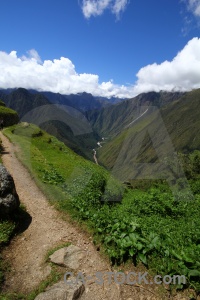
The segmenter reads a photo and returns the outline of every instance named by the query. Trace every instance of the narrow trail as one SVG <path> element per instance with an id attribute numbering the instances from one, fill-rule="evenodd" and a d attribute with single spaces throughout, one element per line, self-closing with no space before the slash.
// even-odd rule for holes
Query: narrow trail
<path id="1" fill-rule="evenodd" d="M 146 112 L 144 112 L 130 123 L 124 128 L 127 128 L 134 123 L 139 119 L 145 114 L 146 114 L 149 109 L 148 107 L 145 111 Z"/>
<path id="2" fill-rule="evenodd" d="M 20 154 L 20 149 L 13 145 L 0 131 L 0 136 L 4 149 L 2 159 L 4 165 L 13 177 L 18 195 L 22 204 L 24 204 L 28 213 L 32 219 L 30 224 L 26 230 L 22 233 L 13 238 L 9 246 L 4 250 L 3 255 L 4 259 L 8 261 L 11 266 L 11 270 L 6 276 L 6 280 L 4 292 L 13 292 L 29 294 L 44 279 L 50 274 L 51 270 L 49 264 L 44 261 L 45 256 L 48 250 L 54 248 L 58 243 L 69 242 L 78 246 L 85 251 L 85 256 L 78 271 L 88 276 L 95 276 L 95 272 L 108 272 L 112 271 L 109 262 L 99 254 L 92 242 L 92 238 L 76 225 L 69 221 L 62 219 L 60 214 L 54 207 L 50 205 L 47 199 L 37 186 L 27 170 L 16 157 L 15 153 Z M 149 300 L 172 299 L 170 298 L 161 298 L 155 295 L 157 287 L 153 286 L 146 287 L 126 284 L 118 285 L 112 281 L 110 285 L 106 279 L 105 280 L 102 287 L 93 281 L 87 281 L 84 292 L 80 299 L 85 300 L 133 300 L 137 299 L 142 300 Z"/>
<path id="3" fill-rule="evenodd" d="M 8 260 L 12 267 L 11 272 L 7 275 L 5 287 L 5 291 L 29 293 L 32 290 L 44 279 L 50 274 L 50 268 L 48 264 L 44 262 L 44 258 L 48 250 L 51 249 L 60 242 L 68 241 L 80 247 L 85 250 L 86 256 L 83 261 L 80 270 L 89 275 L 93 275 L 98 271 L 110 271 L 109 263 L 104 260 L 91 242 L 91 238 L 73 224 L 69 222 L 62 220 L 59 214 L 48 202 L 45 196 L 38 188 L 28 172 L 15 156 L 15 151 L 21 151 L 11 144 L 7 138 L 0 132 L 0 136 L 4 149 L 4 153 L 2 156 L 3 164 L 13 177 L 20 200 L 26 207 L 27 211 L 31 215 L 32 220 L 28 228 L 21 234 L 15 237 L 7 249 L 3 253 L 5 259 Z M 80 299 L 121 299 L 119 289 L 116 288 L 116 285 L 102 286 L 95 284 L 90 284 L 86 287 L 86 291 Z"/>

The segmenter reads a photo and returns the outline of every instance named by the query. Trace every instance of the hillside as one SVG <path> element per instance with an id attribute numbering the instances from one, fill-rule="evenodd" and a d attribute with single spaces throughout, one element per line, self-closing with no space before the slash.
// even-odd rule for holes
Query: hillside
<path id="1" fill-rule="evenodd" d="M 44 105 L 49 104 L 49 101 L 43 96 L 39 94 L 35 94 L 35 95 L 29 93 L 26 89 L 20 88 L 16 90 L 15 90 L 8 94 L 3 93 L 5 92 L 0 91 L 0 97 L 5 103 L 8 107 L 18 112 L 20 118 L 30 111 L 36 107 Z"/>
<path id="2" fill-rule="evenodd" d="M 129 180 L 139 178 L 142 170 L 137 168 L 139 163 L 143 164 L 146 163 L 150 165 L 147 166 L 147 173 L 152 174 L 159 171 L 157 168 L 156 171 L 150 163 L 155 163 L 166 158 L 172 159 L 173 154 L 176 152 L 188 153 L 200 148 L 200 139 L 199 135 L 200 121 L 199 117 L 200 109 L 200 90 L 194 90 L 194 91 L 186 93 L 164 106 L 162 106 L 159 110 L 149 105 L 147 113 L 127 127 L 120 126 L 120 122 L 115 125 L 117 126 L 110 130 L 110 135 L 121 127 L 121 132 L 116 136 L 107 141 L 99 151 L 99 159 L 103 165 L 112 170 L 113 174 L 122 180 Z M 121 112 L 121 119 L 126 120 L 126 113 Z M 129 110 L 132 103 L 132 100 L 129 105 Z M 123 124 L 128 124 L 125 120 Z"/>
<path id="3" fill-rule="evenodd" d="M 19 122 L 19 117 L 16 111 L 13 110 L 7 107 L 6 107 L 4 102 L 0 100 L 0 120 L 3 120 L 4 124 L 4 126 L 10 126 L 15 124 Z"/>
<path id="4" fill-rule="evenodd" d="M 53 206 L 65 214 L 69 214 L 81 223 L 83 227 L 89 231 L 97 248 L 101 247 L 104 253 L 108 255 L 112 263 L 123 264 L 123 269 L 127 267 L 123 263 L 129 259 L 140 269 L 149 268 L 153 274 L 186 274 L 186 283 L 181 282 L 178 288 L 188 288 L 192 286 L 196 291 L 200 291 L 199 280 L 199 257 L 200 253 L 199 242 L 200 238 L 199 217 L 199 203 L 200 199 L 199 180 L 198 172 L 200 153 L 193 157 L 193 176 L 191 180 L 195 201 L 175 201 L 169 187 L 162 184 L 151 186 L 147 191 L 137 190 L 128 190 L 122 185 L 103 168 L 88 161 L 77 155 L 54 137 L 49 135 L 34 125 L 23 123 L 17 126 L 13 126 L 5 131 L 10 140 L 16 144 L 20 150 L 20 159 L 27 168 L 39 186 L 46 195 Z M 124 291 L 132 287 L 124 285 L 119 288 Z M 135 271 L 135 267 L 131 264 L 128 271 Z M 149 287 L 156 289 L 155 284 Z M 165 289 L 161 293 L 168 293 Z M 172 285 L 172 289 L 178 287 Z M 181 197 L 184 195 L 179 191 Z M 192 293 L 191 289 L 187 291 Z"/>
<path id="5" fill-rule="evenodd" d="M 20 162 L 16 157 L 16 150 L 8 139 L 0 133 L 6 155 L 3 155 L 3 161 L 9 171 L 13 176 L 22 206 L 20 213 L 15 215 L 15 222 L 8 221 L 0 223 L 0 253 L 2 244 L 4 244 L 4 248 L 0 256 L 0 299 L 9 300 L 32 300 L 47 287 L 58 281 L 62 283 L 66 268 L 50 263 L 48 258 L 52 253 L 61 248 L 70 246 L 72 249 L 71 254 L 74 258 L 69 260 L 80 271 L 89 274 L 94 273 L 102 269 L 112 271 L 109 264 L 99 253 L 91 242 L 91 236 L 84 231 L 81 226 L 77 226 L 76 221 L 71 221 L 67 213 L 63 221 L 63 214 L 57 211 L 44 195 L 35 183 L 29 172 Z M 107 294 L 104 288 L 97 285 L 91 285 L 87 290 L 87 294 L 81 298 L 87 300 L 99 299 L 103 298 L 109 300 L 110 298 Z M 9 244 L 7 240 L 16 224 L 15 236 Z M 33 127 L 29 126 L 24 128 L 24 137 L 30 134 Z M 81 251 L 83 261 L 81 262 L 76 254 L 77 248 Z M 118 299 L 119 290 L 115 290 L 115 284 L 111 289 Z M 36 130 L 34 126 L 34 133 L 40 132 L 40 129 Z M 58 299 L 64 299 L 59 295 Z M 53 299 L 50 295 L 47 299 Z M 20 154 L 18 147 L 17 153 Z M 74 254 L 77 259 L 75 262 Z M 91 254 L 88 257 L 87 253 Z M 2 271 L 4 271 L 4 278 Z M 56 148 L 54 153 L 56 154 Z"/>
<path id="6" fill-rule="evenodd" d="M 97 138 L 98 140 L 98 135 L 94 134 L 92 129 L 90 125 L 87 120 L 81 112 L 71 106 L 53 104 L 43 95 L 37 92 L 31 94 L 27 89 L 18 88 L 20 89 L 6 91 L 8 93 L 0 92 L 0 96 L 7 106 L 17 111 L 20 117 L 20 121 L 24 121 L 36 124 L 49 133 L 54 135 L 79 154 L 92 160 L 92 150 L 96 144 Z"/>
<path id="7" fill-rule="evenodd" d="M 107 107 L 103 108 L 100 110 L 91 111 L 86 113 L 87 118 L 96 132 L 102 136 L 107 136 L 112 137 L 118 134 L 135 119 L 145 112 L 148 107 L 151 106 L 161 107 L 179 98 L 183 94 L 176 92 L 177 93 L 163 92 L 158 93 L 154 92 L 150 92 L 148 93 L 144 93 L 137 96 L 131 99 L 123 101 L 117 104 Z"/>

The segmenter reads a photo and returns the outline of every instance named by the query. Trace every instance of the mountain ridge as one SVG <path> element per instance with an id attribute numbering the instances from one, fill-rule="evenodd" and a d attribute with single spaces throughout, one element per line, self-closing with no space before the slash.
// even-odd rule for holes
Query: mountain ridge
<path id="1" fill-rule="evenodd" d="M 166 105 L 171 102 L 174 101 L 184 94 L 180 92 L 149 92 L 140 94 L 133 98 L 125 100 L 121 102 L 111 106 L 103 108 L 100 110 L 90 111 L 86 113 L 86 116 L 96 132 L 101 135 L 116 136 L 120 131 L 131 123 L 135 119 L 141 115 L 146 110 L 149 105 L 159 107 Z"/>
<path id="2" fill-rule="evenodd" d="M 20 88 L 12 89 L 0 89 L 0 94 L 4 94 L 9 95 L 20 89 L 28 91 L 30 94 L 35 95 L 40 95 L 45 97 L 50 103 L 55 104 L 59 104 L 63 105 L 70 106 L 84 113 L 85 112 L 91 110 L 97 109 L 101 109 L 103 107 L 109 106 L 113 104 L 117 103 L 124 100 L 116 97 L 106 98 L 108 97 L 98 97 L 86 92 L 75 94 L 68 94 L 68 95 L 46 91 L 39 91 L 32 89 L 27 89 L 19 87 Z"/>

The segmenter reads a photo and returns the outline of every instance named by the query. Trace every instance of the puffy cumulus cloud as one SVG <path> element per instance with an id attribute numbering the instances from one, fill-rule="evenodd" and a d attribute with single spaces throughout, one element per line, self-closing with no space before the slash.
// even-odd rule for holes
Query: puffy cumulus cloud
<path id="1" fill-rule="evenodd" d="M 63 94 L 67 94 L 85 92 L 92 93 L 93 95 L 109 97 L 116 96 L 123 98 L 124 97 L 131 97 L 131 92 L 127 87 L 114 84 L 112 81 L 99 83 L 99 79 L 98 75 L 85 73 L 81 74 L 77 73 L 73 64 L 68 58 L 62 57 L 59 59 L 41 61 L 40 57 L 36 50 L 29 50 L 26 56 L 18 57 L 16 50 L 9 53 L 1 52 L 0 50 L 0 88 L 10 88 L 23 87 L 29 89 L 34 89 L 42 91 L 49 91 Z"/>
<path id="2" fill-rule="evenodd" d="M 195 16 L 200 17 L 200 0 L 187 0 L 189 10 L 190 10 Z"/>
<path id="3" fill-rule="evenodd" d="M 64 94 L 87 92 L 97 96 L 111 97 L 114 96 L 121 98 L 131 98 L 142 92 L 166 90 L 164 91 L 188 91 L 193 89 L 200 88 L 200 38 L 192 38 L 187 44 L 175 57 L 172 61 L 165 61 L 160 64 L 155 63 L 141 68 L 137 74 L 137 80 L 135 84 L 128 86 L 115 84 L 112 80 L 100 83 L 98 75 L 85 73 L 79 74 L 76 72 L 74 64 L 67 58 L 63 57 L 59 59 L 49 60 L 42 62 L 38 54 L 35 50 L 30 50 L 27 56 L 18 57 L 16 50 L 9 53 L 0 52 L 0 88 L 12 88 L 23 87 L 29 89 L 35 89 L 41 91 L 49 91 Z"/>
<path id="4" fill-rule="evenodd" d="M 83 0 L 82 6 L 82 10 L 85 17 L 88 19 L 92 16 L 98 16 L 103 14 L 103 13 L 106 9 L 110 9 L 112 13 L 119 17 L 120 13 L 124 11 L 128 3 L 128 0 Z"/>
<path id="5" fill-rule="evenodd" d="M 39 63 L 42 63 L 42 61 L 38 53 L 35 49 L 30 49 L 32 50 L 27 51 L 28 56 L 24 56 L 26 55 L 22 56 L 23 61 L 24 60 L 30 60 L 28 59 L 34 60 Z"/>
<path id="6" fill-rule="evenodd" d="M 160 64 L 155 63 L 141 68 L 137 74 L 138 79 L 134 87 L 134 91 L 137 95 L 142 92 L 153 91 L 158 91 L 162 90 L 169 91 L 188 91 L 193 89 L 200 88 L 200 38 L 194 38 L 187 43 L 187 44 L 176 56 L 172 61 L 165 61 Z"/>

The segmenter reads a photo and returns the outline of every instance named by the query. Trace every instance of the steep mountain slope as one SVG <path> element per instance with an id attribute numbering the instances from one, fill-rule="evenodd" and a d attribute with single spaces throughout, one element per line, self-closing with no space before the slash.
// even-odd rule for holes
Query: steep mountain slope
<path id="1" fill-rule="evenodd" d="M 86 113 L 86 116 L 96 132 L 101 135 L 110 136 L 114 136 L 120 133 L 122 129 L 126 128 L 128 126 L 136 119 L 143 114 L 147 110 L 149 106 L 153 106 L 160 107 L 175 100 L 179 98 L 183 94 L 176 92 L 177 93 L 162 92 L 158 93 L 154 92 L 150 92 L 148 93 L 144 93 L 137 96 L 131 99 L 123 101 L 115 105 L 101 109 L 100 111 L 96 110 L 97 111 L 91 111 Z"/>
<path id="2" fill-rule="evenodd" d="M 146 172 L 150 177 L 160 171 L 155 163 L 163 161 L 164 158 L 171 160 L 176 151 L 180 151 L 186 153 L 200 148 L 200 138 L 199 134 L 200 122 L 199 113 L 200 115 L 200 89 L 184 94 L 178 99 L 159 109 L 150 106 L 148 112 L 129 126 L 129 128 L 125 128 L 115 137 L 106 143 L 99 151 L 99 160 L 104 165 L 113 171 L 116 176 L 122 180 L 126 180 L 138 178 L 141 176 L 143 167 L 147 167 Z M 121 119 L 126 119 L 126 114 L 122 114 Z M 117 122 L 117 128 L 120 128 L 120 124 Z M 111 129 L 111 133 L 116 131 Z M 146 162 L 148 165 L 144 166 Z"/>
<path id="3" fill-rule="evenodd" d="M 166 125 L 168 132 L 177 151 L 188 152 L 195 150 L 200 148 L 200 138 L 199 134 L 200 124 L 200 89 L 184 94 L 181 98 L 165 108 L 162 109 L 161 112 L 164 122 Z"/>
<path id="4" fill-rule="evenodd" d="M 6 105 L 12 109 L 17 111 L 19 115 L 20 118 L 30 111 L 36 107 L 44 105 L 49 104 L 49 102 L 43 95 L 37 94 L 30 94 L 26 89 L 20 88 L 16 90 L 15 90 L 8 94 L 3 93 L 5 92 L 0 92 L 0 98 L 4 101 Z"/>

